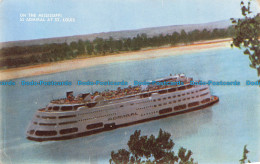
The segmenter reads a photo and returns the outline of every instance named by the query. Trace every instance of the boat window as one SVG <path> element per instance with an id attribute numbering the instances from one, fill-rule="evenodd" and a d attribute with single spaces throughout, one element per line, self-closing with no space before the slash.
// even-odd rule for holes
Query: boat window
<path id="1" fill-rule="evenodd" d="M 207 98 L 203 100 L 202 99 L 201 103 L 206 103 L 210 101 L 210 98 Z"/>
<path id="2" fill-rule="evenodd" d="M 46 126 L 55 126 L 57 124 L 55 123 L 39 123 L 39 125 Z"/>
<path id="3" fill-rule="evenodd" d="M 208 92 L 206 93 L 200 95 L 200 96 L 204 96 L 208 94 Z"/>
<path id="4" fill-rule="evenodd" d="M 172 88 L 167 91 L 169 92 L 175 92 L 176 90 L 176 88 Z"/>
<path id="5" fill-rule="evenodd" d="M 52 109 L 52 107 L 48 107 L 48 110 L 51 111 Z"/>
<path id="6" fill-rule="evenodd" d="M 188 107 L 191 107 L 199 105 L 199 104 L 198 100 L 197 102 L 193 102 L 188 104 Z"/>
<path id="7" fill-rule="evenodd" d="M 188 89 L 192 88 L 192 85 L 188 85 L 187 88 Z"/>
<path id="8" fill-rule="evenodd" d="M 78 128 L 67 128 L 69 129 L 64 129 L 60 130 L 60 134 L 64 134 L 73 133 L 78 131 Z"/>
<path id="9" fill-rule="evenodd" d="M 140 98 L 143 98 L 150 97 L 151 95 L 151 93 L 147 93 L 139 95 L 142 97 Z"/>
<path id="10" fill-rule="evenodd" d="M 53 136 L 57 135 L 57 132 L 55 131 L 42 131 L 38 130 L 38 132 L 37 130 L 35 134 L 38 136 Z"/>
<path id="11" fill-rule="evenodd" d="M 203 88 L 205 89 L 200 89 L 200 91 L 203 91 L 207 89 L 208 88 Z"/>
<path id="12" fill-rule="evenodd" d="M 182 86 L 177 89 L 179 90 L 185 90 L 186 88 L 186 86 Z"/>
<path id="13" fill-rule="evenodd" d="M 76 117 L 76 115 L 68 115 L 64 116 L 59 116 L 59 119 L 67 118 Z"/>
<path id="14" fill-rule="evenodd" d="M 56 117 L 54 116 L 42 116 L 43 119 L 56 119 Z"/>
<path id="15" fill-rule="evenodd" d="M 167 92 L 167 90 L 162 90 L 157 92 L 160 94 L 168 93 Z"/>
<path id="16" fill-rule="evenodd" d="M 165 108 L 167 109 L 163 109 L 159 111 L 159 114 L 163 114 L 167 113 L 172 112 L 172 108 Z"/>
<path id="17" fill-rule="evenodd" d="M 88 129 L 92 129 L 96 128 L 103 127 L 103 123 L 101 122 L 99 123 L 91 124 L 87 125 L 86 129 L 87 128 Z"/>
<path id="18" fill-rule="evenodd" d="M 182 104 L 184 105 L 175 106 L 174 109 L 176 111 L 181 110 L 186 108 L 186 104 Z"/>
<path id="19" fill-rule="evenodd" d="M 63 111 L 69 111 L 73 110 L 72 106 L 62 106 L 61 109 Z"/>
<path id="20" fill-rule="evenodd" d="M 55 111 L 59 111 L 59 106 L 54 106 L 53 109 Z"/>

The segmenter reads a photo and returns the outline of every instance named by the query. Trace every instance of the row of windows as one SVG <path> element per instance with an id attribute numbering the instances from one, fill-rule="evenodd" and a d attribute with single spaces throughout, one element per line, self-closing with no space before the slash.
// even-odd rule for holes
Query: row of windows
<path id="1" fill-rule="evenodd" d="M 152 100 L 147 100 L 149 101 L 142 101 L 135 104 L 140 104 L 145 103 L 152 102 Z M 135 105 L 133 103 L 130 105 Z"/>
<path id="2" fill-rule="evenodd" d="M 107 117 L 112 116 L 117 114 L 115 113 L 110 113 L 112 114 L 103 115 L 95 117 L 91 117 L 86 119 L 78 120 L 81 121 L 85 121 L 99 118 Z"/>
<path id="3" fill-rule="evenodd" d="M 193 87 L 192 85 L 188 85 L 186 86 L 181 86 L 177 88 L 169 88 L 171 89 L 161 90 L 157 92 L 160 94 L 164 94 L 168 92 L 174 92 L 178 90 L 178 91 L 183 90 L 189 89 Z"/>
<path id="4" fill-rule="evenodd" d="M 135 109 L 137 110 L 145 109 L 153 107 L 153 105 L 149 105 L 151 106 L 147 106 L 140 108 Z"/>
<path id="5" fill-rule="evenodd" d="M 46 108 L 49 110 L 47 111 L 61 111 L 59 110 L 64 111 L 70 111 L 77 110 L 78 107 L 85 106 L 83 105 L 77 105 L 73 106 L 55 106 Z"/>
<path id="6" fill-rule="evenodd" d="M 178 97 L 185 96 L 185 93 L 181 94 L 176 96 L 177 95 L 175 95 L 171 97 L 172 96 L 168 96 L 168 100 L 169 99 Z M 167 98 L 165 97 L 163 98 L 158 98 L 157 101 L 166 100 Z M 153 102 L 156 102 L 156 99 L 154 99 Z M 188 92 L 187 93 L 189 96 L 190 92 Z M 195 91 L 196 93 L 199 91 Z M 191 92 L 193 94 L 195 92 Z M 198 97 L 200 96 L 195 96 Z M 192 98 L 194 98 L 193 96 Z"/>
<path id="7" fill-rule="evenodd" d="M 134 115 L 138 115 L 135 113 L 130 114 L 132 115 L 128 114 L 121 116 L 119 116 L 111 118 L 109 118 L 109 120 L 113 120 L 122 118 L 127 117 L 133 116 Z M 84 121 L 97 118 L 110 116 L 112 115 L 116 115 L 116 113 L 111 114 L 102 116 L 100 116 L 91 118 L 80 120 L 78 121 Z M 186 104 L 182 105 L 176 106 L 175 105 L 174 110 L 181 110 L 186 108 Z M 54 126 L 57 124 L 53 123 L 39 123 L 39 125 L 46 126 Z M 70 122 L 65 122 L 59 123 L 59 125 L 63 125 L 68 124 L 77 123 L 77 121 L 68 121 Z M 199 102 L 193 102 L 188 104 L 188 107 L 191 107 L 199 105 Z M 202 100 L 201 103 L 206 103 L 210 101 L 210 98 L 209 98 Z M 146 106 L 148 107 L 139 108 L 136 110 L 141 109 L 145 109 L 153 106 Z M 158 104 L 158 106 L 167 105 L 167 103 L 163 103 L 165 104 Z M 170 104 L 172 104 L 172 102 L 167 102 Z M 173 103 L 176 103 L 176 101 L 173 101 Z M 157 107 L 157 105 L 154 105 L 154 107 Z M 34 124 L 37 124 L 37 122 L 34 122 Z"/>
<path id="8" fill-rule="evenodd" d="M 200 97 L 198 95 L 195 97 L 190 97 L 182 99 L 171 101 L 168 102 L 168 104 L 173 104 L 171 103 L 175 104 L 174 103 L 183 101 L 193 99 Z M 167 102 L 166 102 L 162 104 L 158 104 L 158 106 L 167 105 Z M 157 105 L 154 105 L 154 107 L 157 107 Z"/>
<path id="9" fill-rule="evenodd" d="M 66 134 L 78 132 L 78 128 L 75 127 L 73 128 L 64 129 L 60 130 L 60 134 Z"/>
<path id="10" fill-rule="evenodd" d="M 103 127 L 103 123 L 101 122 L 93 124 L 91 124 L 86 126 L 87 129 L 93 129 Z"/>
<path id="11" fill-rule="evenodd" d="M 138 115 L 137 113 L 130 113 L 132 114 L 127 114 L 119 116 L 114 117 L 112 118 L 108 118 L 108 121 L 113 120 L 120 119 L 128 117 L 130 117 Z"/>
<path id="12" fill-rule="evenodd" d="M 58 125 L 55 123 L 38 123 L 40 124 L 38 125 L 45 126 L 54 126 Z M 59 125 L 73 124 L 78 122 L 76 121 L 69 121 L 67 122 L 63 122 L 59 123 Z M 36 125 L 39 124 L 36 122 L 32 122 Z"/>
<path id="13" fill-rule="evenodd" d="M 200 95 L 201 97 L 209 94 L 209 92 L 205 93 Z"/>
<path id="14" fill-rule="evenodd" d="M 158 113 L 158 111 L 152 111 L 154 112 L 149 112 L 144 114 L 140 114 L 142 115 L 140 116 L 151 115 Z"/>
<path id="15" fill-rule="evenodd" d="M 37 130 L 35 134 L 38 136 L 53 136 L 57 135 L 57 131 L 43 131 Z"/>
<path id="16" fill-rule="evenodd" d="M 206 88 L 202 88 L 204 89 L 200 89 L 199 91 L 203 91 L 208 89 Z"/>
<path id="17" fill-rule="evenodd" d="M 159 111 L 159 114 L 165 114 L 171 112 L 172 112 L 172 108 L 170 107 L 171 108 L 166 108 Z"/>
<path id="18" fill-rule="evenodd" d="M 91 112 L 79 114 L 80 115 L 85 115 L 88 114 L 86 115 L 90 114 L 103 112 L 105 109 L 101 109 L 101 110 Z M 114 115 L 112 114 L 107 114 L 109 115 L 105 115 L 105 116 Z"/>
<path id="19" fill-rule="evenodd" d="M 40 136 L 53 136 L 57 135 L 57 131 L 45 131 L 37 130 L 35 134 L 35 135 Z M 78 132 L 78 128 L 76 127 L 71 128 L 63 129 L 59 131 L 61 135 L 62 134 L 68 134 Z M 101 127 L 103 127 L 103 123 L 101 122 L 99 123 L 91 124 L 86 126 L 86 129 L 93 129 Z M 32 134 L 34 133 L 34 130 L 30 130 L 29 133 Z"/>
<path id="20" fill-rule="evenodd" d="M 53 136 L 57 135 L 57 131 L 45 131 L 37 130 L 35 133 L 35 135 L 40 136 Z M 73 128 L 64 129 L 60 130 L 60 134 L 66 134 L 78 132 L 78 128 L 75 127 Z M 34 130 L 32 130 L 31 129 L 30 134 L 33 134 L 34 132 Z"/>
<path id="21" fill-rule="evenodd" d="M 210 98 L 207 98 L 201 101 L 201 103 L 204 103 L 202 104 L 209 102 L 210 100 Z"/>
<path id="22" fill-rule="evenodd" d="M 182 104 L 182 105 L 175 106 L 174 109 L 175 111 L 182 110 L 186 108 L 186 104 Z"/>
<path id="23" fill-rule="evenodd" d="M 86 113 L 78 114 L 80 115 L 91 114 L 95 113 L 99 113 L 103 111 L 104 110 L 97 110 L 95 111 Z"/>
<path id="24" fill-rule="evenodd" d="M 198 100 L 197 102 L 193 102 L 188 104 L 188 107 L 191 107 L 199 105 L 199 104 Z"/>
<path id="25" fill-rule="evenodd" d="M 39 125 L 46 126 L 55 126 L 57 124 L 55 123 L 39 123 Z"/>
<path id="26" fill-rule="evenodd" d="M 57 131 L 45 131 L 37 130 L 35 134 L 35 135 L 40 136 L 53 136 L 57 135 Z M 78 132 L 78 128 L 75 127 L 71 128 L 63 129 L 59 131 L 61 135 L 62 134 L 68 134 Z M 91 124 L 86 126 L 86 129 L 93 129 L 101 127 L 103 127 L 103 123 L 101 122 L 99 123 Z M 29 133 L 32 134 L 34 133 L 34 130 L 30 130 Z"/>

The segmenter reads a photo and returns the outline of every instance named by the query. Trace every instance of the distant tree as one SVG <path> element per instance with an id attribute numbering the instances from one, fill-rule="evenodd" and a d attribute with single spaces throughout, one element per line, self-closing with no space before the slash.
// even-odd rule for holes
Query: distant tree
<path id="1" fill-rule="evenodd" d="M 95 38 L 93 41 L 94 47 L 95 52 L 99 54 L 99 53 L 103 53 L 104 51 L 104 39 L 102 38 L 97 38 L 99 37 Z"/>
<path id="2" fill-rule="evenodd" d="M 240 161 L 240 164 L 251 163 L 251 162 L 249 159 L 246 163 L 247 157 L 247 155 L 249 152 L 247 148 L 246 149 L 247 145 L 244 146 L 244 147 L 242 159 L 238 160 Z"/>
<path id="3" fill-rule="evenodd" d="M 186 32 L 184 31 L 186 30 L 181 30 L 180 36 L 181 40 L 184 44 L 187 44 L 188 42 L 188 36 Z"/>
<path id="4" fill-rule="evenodd" d="M 88 40 L 86 40 L 85 43 L 86 47 L 86 51 L 88 55 L 92 55 L 92 54 L 94 50 L 94 48 L 93 43 Z"/>
<path id="5" fill-rule="evenodd" d="M 171 37 L 171 45 L 175 45 L 180 42 L 180 34 L 178 32 L 174 32 Z"/>
<path id="6" fill-rule="evenodd" d="M 170 133 L 164 131 L 163 132 L 161 128 L 157 137 L 153 136 L 155 135 L 147 136 L 141 136 L 141 131 L 137 130 L 131 135 L 127 145 L 128 145 L 129 151 L 125 149 L 121 149 L 116 152 L 112 151 L 111 154 L 110 164 L 137 164 L 141 163 L 152 164 L 159 164 L 163 163 L 172 164 L 176 163 L 183 164 L 193 164 L 194 160 L 191 158 L 192 152 L 183 148 L 179 149 L 178 155 L 175 155 L 174 151 L 172 150 L 174 146 L 174 142 L 170 139 L 171 135 Z"/>
<path id="7" fill-rule="evenodd" d="M 231 44 L 232 48 L 234 46 L 239 48 L 243 47 L 245 48 L 244 53 L 244 54 L 249 56 L 250 62 L 250 67 L 257 70 L 258 74 L 259 77 L 260 75 L 260 44 L 259 40 L 260 28 L 260 15 L 252 16 L 252 14 L 250 6 L 250 0 L 246 5 L 243 0 L 242 2 L 241 0 L 241 10 L 243 17 L 243 19 L 237 19 L 231 18 L 231 20 L 234 26 L 235 30 L 235 35 L 233 38 L 233 43 Z"/>
<path id="8" fill-rule="evenodd" d="M 78 48 L 78 46 L 77 42 L 74 41 L 70 43 L 70 48 L 71 46 L 72 50 L 74 50 Z"/>
<path id="9" fill-rule="evenodd" d="M 81 39 L 78 41 L 78 53 L 80 54 L 84 54 L 86 51 L 84 43 Z"/>

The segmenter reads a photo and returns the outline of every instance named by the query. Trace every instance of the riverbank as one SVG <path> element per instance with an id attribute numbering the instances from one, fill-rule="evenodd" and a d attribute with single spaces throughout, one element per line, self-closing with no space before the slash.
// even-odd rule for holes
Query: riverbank
<path id="1" fill-rule="evenodd" d="M 129 52 L 112 55 L 93 57 L 89 58 L 75 59 L 69 60 L 53 63 L 49 63 L 31 66 L 18 68 L 14 68 L 0 71 L 0 81 L 14 79 L 34 76 L 48 74 L 73 70 L 83 68 L 99 65 L 112 63 L 117 62 L 122 62 L 132 60 L 141 60 L 153 58 L 170 56 L 175 55 L 180 55 L 192 53 L 210 49 L 213 49 L 229 47 L 232 39 L 227 39 L 222 39 L 206 41 L 195 42 L 194 44 L 181 46 L 171 47 L 166 47 L 154 49 L 144 50 L 133 52 Z"/>

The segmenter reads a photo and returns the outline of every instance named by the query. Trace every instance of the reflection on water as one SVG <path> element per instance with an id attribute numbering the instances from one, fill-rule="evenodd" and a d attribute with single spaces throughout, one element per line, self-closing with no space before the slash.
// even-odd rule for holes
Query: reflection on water
<path id="1" fill-rule="evenodd" d="M 2 142 L 1 157 L 4 163 L 97 163 L 108 163 L 111 151 L 126 148 L 129 137 L 136 130 L 141 130 L 143 135 L 157 135 L 160 128 L 171 133 L 176 146 L 175 150 L 183 146 L 193 151 L 193 157 L 200 163 L 236 163 L 241 157 L 243 147 L 246 143 L 250 151 L 249 158 L 253 161 L 257 161 L 260 154 L 260 144 L 259 140 L 260 130 L 260 106 L 259 99 L 260 91 L 252 87 L 245 86 L 243 83 L 248 79 L 252 80 L 257 79 L 256 72 L 248 67 L 248 60 L 246 56 L 242 56 L 239 50 L 222 49 L 215 51 L 208 51 L 192 54 L 145 60 L 140 61 L 122 62 L 66 72 L 48 75 L 26 78 L 27 81 L 34 80 L 47 80 L 62 81 L 71 80 L 74 84 L 79 80 L 85 81 L 92 80 L 129 81 L 130 84 L 135 80 L 141 81 L 155 79 L 174 73 L 185 73 L 195 79 L 207 80 L 226 81 L 238 80 L 241 81 L 241 86 L 233 87 L 211 86 L 212 93 L 220 97 L 220 102 L 208 108 L 201 110 L 135 125 L 93 135 L 64 141 L 36 142 L 25 139 L 25 131 L 35 111 L 39 108 L 46 106 L 50 99 L 64 97 L 66 91 L 74 90 L 77 95 L 77 93 L 91 92 L 91 90 L 96 90 L 101 91 L 109 88 L 105 86 L 79 86 L 75 85 L 66 87 L 43 87 L 39 86 L 27 87 L 22 87 L 18 85 L 14 87 L 1 87 L 1 107 L 3 140 Z M 110 86 L 109 89 L 114 89 L 119 86 Z M 20 79 L 15 82 L 19 83 Z"/>

